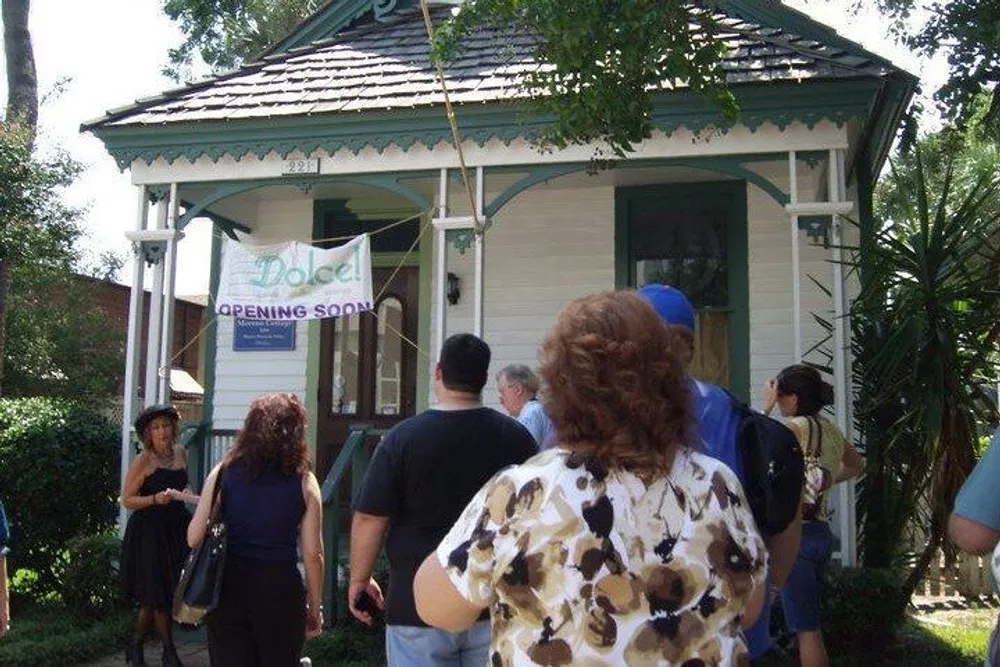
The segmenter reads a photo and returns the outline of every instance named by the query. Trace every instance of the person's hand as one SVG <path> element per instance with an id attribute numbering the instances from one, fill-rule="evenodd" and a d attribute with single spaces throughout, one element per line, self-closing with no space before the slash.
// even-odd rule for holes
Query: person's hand
<path id="1" fill-rule="evenodd" d="M 173 489 L 168 489 L 154 494 L 154 504 L 161 505 L 168 504 L 172 500 L 169 492 Z"/>
<path id="2" fill-rule="evenodd" d="M 164 492 L 170 500 L 183 500 L 183 493 L 179 490 L 171 488 L 167 488 Z"/>
<path id="3" fill-rule="evenodd" d="M 772 378 L 765 383 L 764 390 L 764 410 L 765 414 L 769 414 L 773 409 L 776 404 L 778 395 L 776 379 Z"/>
<path id="4" fill-rule="evenodd" d="M 349 585 L 348 594 L 348 603 L 351 614 L 360 621 L 372 627 L 373 623 L 373 619 L 371 614 L 366 611 L 363 611 L 357 608 L 358 601 L 362 593 L 367 593 L 371 598 L 377 609 L 384 610 L 385 604 L 382 592 L 378 584 L 373 578 L 369 577 L 368 581 L 358 581 L 352 580 Z"/>

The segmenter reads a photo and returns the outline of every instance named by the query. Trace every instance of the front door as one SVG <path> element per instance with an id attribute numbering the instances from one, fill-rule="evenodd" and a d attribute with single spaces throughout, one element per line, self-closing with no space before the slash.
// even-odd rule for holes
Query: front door
<path id="1" fill-rule="evenodd" d="M 616 281 L 619 287 L 640 287 L 648 283 L 660 283 L 675 286 L 686 294 L 696 311 L 695 352 L 690 371 L 693 376 L 725 386 L 738 396 L 749 398 L 749 343 L 746 188 L 743 181 L 725 181 L 618 188 L 616 192 Z"/>
<path id="2" fill-rule="evenodd" d="M 387 428 L 415 413 L 417 352 L 409 341 L 417 341 L 418 332 L 418 267 L 402 267 L 397 269 L 373 269 L 373 292 L 377 298 L 372 311 L 323 321 L 318 391 L 317 456 L 316 466 L 319 479 L 324 479 L 346 438 L 352 424 L 368 424 L 376 428 Z"/>

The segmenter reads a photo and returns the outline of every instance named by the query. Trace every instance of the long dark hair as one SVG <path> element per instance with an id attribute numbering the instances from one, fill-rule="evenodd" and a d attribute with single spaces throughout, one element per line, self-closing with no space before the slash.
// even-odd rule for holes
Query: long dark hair
<path id="1" fill-rule="evenodd" d="M 823 380 L 818 370 L 810 366 L 799 364 L 786 367 L 777 375 L 777 391 L 779 395 L 795 395 L 798 399 L 798 404 L 795 416 L 814 416 L 826 406 L 834 404 L 834 391 L 833 386 Z"/>
<path id="2" fill-rule="evenodd" d="M 240 461 L 246 465 L 251 476 L 255 478 L 266 469 L 276 469 L 285 475 L 302 474 L 310 468 L 308 452 L 305 441 L 305 432 L 307 413 L 298 397 L 289 393 L 275 393 L 261 396 L 253 400 L 249 407 L 243 426 L 228 457 L 228 463 Z"/>

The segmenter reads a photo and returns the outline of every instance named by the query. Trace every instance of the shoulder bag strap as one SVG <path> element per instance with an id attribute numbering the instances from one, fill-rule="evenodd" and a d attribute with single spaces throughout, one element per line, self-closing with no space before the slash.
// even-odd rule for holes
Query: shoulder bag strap
<path id="1" fill-rule="evenodd" d="M 216 520 L 221 514 L 224 497 L 223 489 L 225 482 L 227 467 L 226 465 L 222 465 L 219 470 L 213 491 L 211 508 L 209 521 Z"/>

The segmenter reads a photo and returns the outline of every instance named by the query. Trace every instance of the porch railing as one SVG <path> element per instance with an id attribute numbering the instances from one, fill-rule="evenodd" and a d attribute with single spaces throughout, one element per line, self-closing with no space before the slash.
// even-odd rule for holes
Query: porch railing
<path id="1" fill-rule="evenodd" d="M 351 473 L 351 499 L 355 497 L 361 485 L 370 460 L 370 453 L 366 444 L 370 438 L 381 437 L 386 430 L 373 428 L 366 424 L 351 425 L 349 433 L 322 485 L 323 523 L 326 574 L 324 588 L 324 608 L 331 610 L 328 625 L 346 616 L 346 605 L 340 590 L 341 565 L 344 558 L 341 552 L 341 490 L 345 475 Z M 348 544 L 350 540 L 343 540 L 344 545 Z"/>

